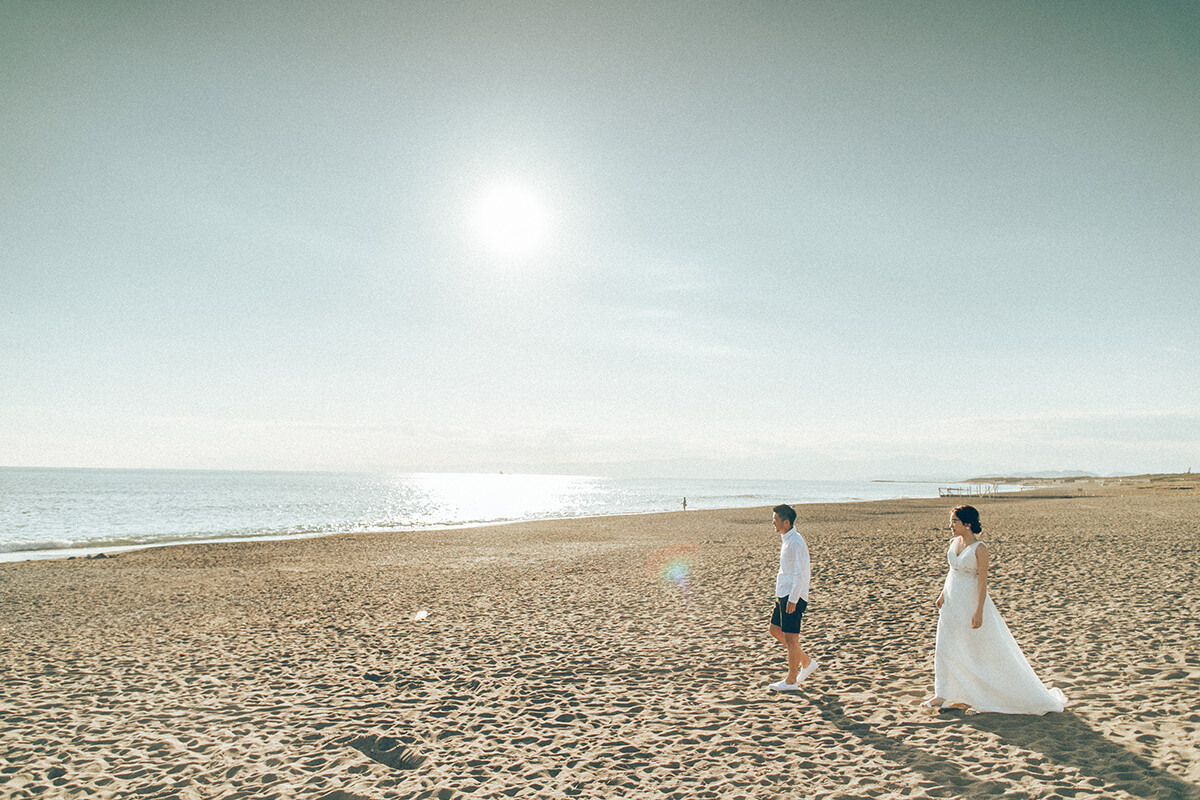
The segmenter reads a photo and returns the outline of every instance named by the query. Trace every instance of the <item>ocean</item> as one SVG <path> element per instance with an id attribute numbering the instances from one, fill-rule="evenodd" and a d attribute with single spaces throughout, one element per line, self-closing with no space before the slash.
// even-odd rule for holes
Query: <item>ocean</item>
<path id="1" fill-rule="evenodd" d="M 145 547 L 184 543 L 293 538 L 354 531 L 432 530 L 530 520 L 633 514 L 680 510 L 686 496 L 688 510 L 918 497 L 937 497 L 938 484 L 859 481 L 679 479 L 636 479 L 551 475 L 216 471 L 104 469 L 0 468 L 0 562 L 91 555 Z"/>

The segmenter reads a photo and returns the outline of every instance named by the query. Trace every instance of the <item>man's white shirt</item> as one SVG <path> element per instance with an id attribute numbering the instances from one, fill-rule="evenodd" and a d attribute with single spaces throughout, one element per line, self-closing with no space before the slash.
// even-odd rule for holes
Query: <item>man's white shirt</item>
<path id="1" fill-rule="evenodd" d="M 806 542 L 794 527 L 781 535 L 780 563 L 776 584 L 776 597 L 788 597 L 790 603 L 802 598 L 807 604 L 811 574 L 810 557 Z"/>

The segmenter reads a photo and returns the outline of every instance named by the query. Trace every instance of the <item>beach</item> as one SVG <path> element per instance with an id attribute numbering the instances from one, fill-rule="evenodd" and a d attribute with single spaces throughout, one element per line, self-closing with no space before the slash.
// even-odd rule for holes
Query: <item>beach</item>
<path id="1" fill-rule="evenodd" d="M 784 650 L 766 634 L 779 547 L 769 508 L 676 512 L 406 533 L 360 533 L 296 540 L 175 546 L 123 552 L 114 557 L 0 563 L 0 798 L 291 798 L 349 800 L 420 797 L 910 798 L 925 797 L 1088 798 L 1200 798 L 1200 479 L 1186 475 L 1158 479 L 1081 481 L 1003 496 L 799 505 L 797 526 L 813 554 L 813 582 L 801 642 L 823 665 L 795 694 L 773 694 L 764 687 L 784 675 Z M 1031 717 L 927 711 L 917 705 L 931 695 L 937 596 L 946 571 L 948 511 L 960 501 L 979 507 L 992 556 L 991 595 L 1039 676 L 1071 698 L 1065 713 Z"/>

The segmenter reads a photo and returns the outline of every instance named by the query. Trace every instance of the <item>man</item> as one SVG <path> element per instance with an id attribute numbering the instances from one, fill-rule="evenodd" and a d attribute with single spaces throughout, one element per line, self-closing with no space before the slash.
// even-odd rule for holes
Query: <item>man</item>
<path id="1" fill-rule="evenodd" d="M 780 561 L 775 593 L 776 599 L 770 626 L 770 634 L 787 648 L 788 670 L 785 680 L 768 685 L 771 690 L 784 692 L 797 691 L 800 683 L 816 670 L 820 664 L 801 650 L 799 639 L 802 618 L 807 606 L 811 571 L 809 552 L 805 541 L 794 527 L 796 511 L 788 505 L 779 505 L 773 511 L 773 522 L 775 529 L 781 536 Z"/>

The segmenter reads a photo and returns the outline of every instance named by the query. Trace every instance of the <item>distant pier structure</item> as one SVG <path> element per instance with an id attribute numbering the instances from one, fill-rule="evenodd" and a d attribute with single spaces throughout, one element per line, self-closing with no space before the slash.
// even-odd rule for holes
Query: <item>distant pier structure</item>
<path id="1" fill-rule="evenodd" d="M 998 484 L 975 484 L 967 486 L 939 487 L 939 497 L 989 497 L 994 496 L 997 492 L 998 488 Z"/>

